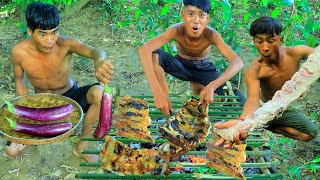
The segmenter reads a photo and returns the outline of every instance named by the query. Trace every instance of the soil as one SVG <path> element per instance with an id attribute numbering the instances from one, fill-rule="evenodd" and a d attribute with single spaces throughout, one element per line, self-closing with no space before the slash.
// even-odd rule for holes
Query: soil
<path id="1" fill-rule="evenodd" d="M 134 44 L 135 40 L 141 38 L 143 34 L 138 33 L 132 28 L 127 28 L 114 31 L 111 30 L 112 25 L 102 12 L 91 6 L 87 5 L 75 15 L 71 17 L 62 19 L 60 27 L 61 34 L 76 37 L 83 42 L 105 50 L 108 54 L 115 68 L 116 73 L 110 86 L 115 87 L 120 87 L 120 95 L 152 95 L 142 70 L 137 53 L 138 46 Z M 0 137 L 0 179 L 24 179 L 75 179 L 74 174 L 80 172 L 86 173 L 95 171 L 97 168 L 80 167 L 80 163 L 85 161 L 73 155 L 72 150 L 75 144 L 71 137 L 52 144 L 31 146 L 24 151 L 19 157 L 12 158 L 7 155 L 4 150 L 6 141 Z M 10 57 L 11 48 L 24 38 L 20 31 L 20 27 L 15 26 L 15 21 L 7 19 L 6 23 L 2 23 L 0 27 L 0 95 L 8 99 L 15 97 L 15 88 Z M 286 150 L 287 160 L 284 165 L 295 166 L 300 166 L 320 154 L 320 135 L 316 139 L 309 142 L 305 142 L 293 141 L 293 146 Z M 80 86 L 96 82 L 92 66 L 92 62 L 84 58 L 74 55 L 73 60 L 72 77 Z M 314 84 L 305 98 L 296 102 L 293 106 L 309 116 L 320 111 L 320 99 L 318 93 L 320 90 L 320 81 Z M 247 66 L 255 56 L 250 50 L 243 49 L 240 55 Z M 312 177 L 312 170 L 304 170 L 300 172 L 305 177 Z M 319 117 L 319 113 L 313 120 L 320 128 Z M 241 89 L 245 95 L 245 85 L 242 83 Z M 282 173 L 288 173 L 286 168 L 282 168 Z M 30 84 L 27 83 L 31 93 L 33 93 Z M 277 158 L 281 160 L 284 157 L 280 155 Z M 182 86 L 187 87 L 187 85 L 182 83 Z M 319 169 L 316 176 L 319 176 Z M 212 55 L 212 60 L 216 55 Z M 246 40 L 251 41 L 248 37 Z"/>

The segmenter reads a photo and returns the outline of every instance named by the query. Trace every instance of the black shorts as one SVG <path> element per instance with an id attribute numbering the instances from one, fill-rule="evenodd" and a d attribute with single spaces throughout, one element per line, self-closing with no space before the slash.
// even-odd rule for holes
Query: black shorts
<path id="1" fill-rule="evenodd" d="M 178 55 L 174 57 L 161 49 L 159 49 L 153 52 L 159 55 L 158 62 L 159 60 L 159 65 L 163 68 L 165 72 L 181 80 L 186 81 L 192 81 L 197 82 L 205 86 L 216 79 L 221 75 L 216 71 L 216 67 L 210 62 L 208 58 L 201 60 L 187 60 Z M 218 87 L 215 92 L 219 95 L 224 95 L 223 88 L 226 84 L 225 83 Z M 245 99 L 240 91 L 236 90 L 234 93 L 240 97 L 240 102 L 244 103 Z"/>
<path id="2" fill-rule="evenodd" d="M 84 86 L 80 87 L 79 87 L 75 84 L 66 92 L 60 95 L 62 95 L 68 97 L 76 101 L 81 107 L 84 113 L 86 113 L 90 105 L 87 102 L 86 95 L 88 91 L 91 87 L 95 85 L 99 85 L 99 83 L 95 83 L 93 84 Z"/>

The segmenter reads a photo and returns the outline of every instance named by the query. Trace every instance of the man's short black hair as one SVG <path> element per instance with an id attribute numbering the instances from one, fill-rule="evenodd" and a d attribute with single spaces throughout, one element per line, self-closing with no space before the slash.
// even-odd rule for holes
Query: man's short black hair
<path id="1" fill-rule="evenodd" d="M 276 35 L 280 35 L 282 31 L 282 26 L 280 23 L 280 22 L 273 18 L 268 16 L 264 16 L 255 20 L 251 25 L 250 30 L 250 34 L 252 37 L 256 37 L 257 34 L 265 34 L 273 36 L 275 32 Z"/>
<path id="2" fill-rule="evenodd" d="M 211 5 L 210 0 L 183 0 L 184 7 L 188 6 L 188 5 L 197 7 L 198 8 L 209 14 L 211 9 Z"/>
<path id="3" fill-rule="evenodd" d="M 30 4 L 27 8 L 26 12 L 26 16 L 27 26 L 33 31 L 37 28 L 39 28 L 43 30 L 49 30 L 58 27 L 60 21 L 59 12 L 57 8 L 55 6 L 48 4 L 37 2 L 35 2 Z"/>

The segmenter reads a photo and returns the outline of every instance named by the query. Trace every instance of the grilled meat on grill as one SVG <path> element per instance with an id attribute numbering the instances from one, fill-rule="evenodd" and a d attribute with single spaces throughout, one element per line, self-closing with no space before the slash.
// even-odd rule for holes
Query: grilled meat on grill
<path id="1" fill-rule="evenodd" d="M 142 99 L 136 98 L 132 98 L 129 96 L 124 96 L 124 97 L 116 99 L 116 108 L 113 116 L 115 120 L 114 126 L 116 127 L 118 137 L 119 136 L 126 137 L 135 140 L 139 140 L 141 141 L 155 143 L 154 139 L 150 135 L 150 131 L 146 128 L 151 125 L 151 119 L 149 116 L 149 110 L 148 103 Z"/>
<path id="2" fill-rule="evenodd" d="M 163 136 L 165 138 L 169 140 L 170 146 L 171 157 L 177 157 L 187 152 L 196 147 L 205 140 L 205 138 L 209 133 L 210 128 L 211 124 L 208 118 L 208 106 L 204 105 L 198 105 L 198 99 L 192 97 L 185 103 L 183 105 L 181 109 L 171 117 L 163 124 L 159 127 L 159 131 Z"/>
<path id="3" fill-rule="evenodd" d="M 106 139 L 103 145 L 103 149 L 100 153 L 100 157 L 103 159 L 101 168 L 105 170 L 111 171 L 117 174 L 122 175 L 140 175 L 145 174 L 160 175 L 168 175 L 169 171 L 168 160 L 167 163 L 162 156 L 162 152 L 159 153 L 158 150 L 152 149 L 135 150 L 129 147 L 123 143 L 119 141 L 115 140 L 110 136 L 106 136 Z"/>
<path id="4" fill-rule="evenodd" d="M 218 136 L 216 132 L 213 132 L 212 137 L 208 143 L 207 141 L 207 148 L 206 157 L 207 161 L 206 165 L 226 174 L 227 175 L 242 179 L 246 179 L 245 178 L 242 172 L 241 162 L 245 162 L 246 158 L 245 147 L 246 149 L 246 142 L 244 141 L 240 144 L 239 145 L 233 144 L 231 148 L 230 149 L 226 149 L 222 146 L 215 146 L 215 142 L 217 142 L 221 137 Z"/>

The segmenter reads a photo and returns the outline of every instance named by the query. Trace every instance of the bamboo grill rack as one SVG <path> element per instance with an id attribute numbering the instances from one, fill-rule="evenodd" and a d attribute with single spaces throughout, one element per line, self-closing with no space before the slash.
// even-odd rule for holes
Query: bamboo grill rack
<path id="1" fill-rule="evenodd" d="M 269 140 L 263 136 L 264 132 L 250 132 L 247 141 L 247 150 L 249 146 L 250 151 L 246 151 L 247 156 L 251 156 L 254 157 L 256 163 L 242 163 L 241 165 L 245 171 L 246 168 L 259 168 L 262 174 L 244 174 L 247 179 L 284 179 L 284 175 L 279 172 L 275 169 L 281 165 L 277 162 L 266 162 L 263 156 L 271 156 L 273 152 L 261 150 L 261 146 L 267 146 Z M 235 179 L 235 178 L 224 175 L 216 171 L 212 173 L 192 173 L 170 174 L 166 176 L 161 175 L 157 176 L 154 176 L 150 174 L 138 175 L 130 175 L 122 176 L 112 173 L 97 173 L 77 173 L 74 177 L 84 179 Z M 212 123 L 213 124 L 223 120 L 235 119 L 241 114 L 242 108 L 241 104 L 237 100 L 238 96 L 231 96 L 228 95 L 224 96 L 215 96 L 215 98 L 221 98 L 221 102 L 213 102 L 209 107 L 209 116 Z M 152 120 L 152 126 L 161 124 L 163 123 L 156 120 L 167 118 L 162 113 L 155 108 L 153 98 L 152 96 L 132 96 L 130 97 L 143 99 L 148 102 L 150 110 L 149 115 Z M 183 167 L 188 167 L 192 169 L 196 172 L 200 168 L 207 168 L 205 163 L 172 162 L 170 162 L 170 168 Z M 174 109 L 180 109 L 183 103 L 190 97 L 186 96 L 171 96 L 170 98 Z M 125 143 L 140 142 L 125 138 L 117 137 L 116 134 L 115 128 L 112 126 L 108 134 L 112 136 L 116 139 Z M 99 169 L 101 166 L 101 162 L 94 163 L 82 162 L 81 161 L 80 166 L 89 167 L 96 167 Z M 97 149 L 87 149 L 81 152 L 83 154 L 99 154 L 101 150 Z M 206 151 L 204 150 L 198 151 L 194 149 L 185 155 L 205 155 Z M 162 137 L 157 128 L 151 128 L 148 128 L 153 136 Z M 157 143 L 163 143 L 168 141 L 163 138 L 158 138 L 154 141 Z M 92 137 L 91 137 L 89 138 L 84 138 L 81 140 L 90 141 L 99 141 Z M 211 129 L 210 134 L 206 139 L 211 138 Z M 100 141 L 104 142 L 104 138 Z M 202 145 L 206 145 L 205 141 Z M 113 104 L 113 109 L 116 107 Z M 95 128 L 96 126 L 91 127 Z"/>

